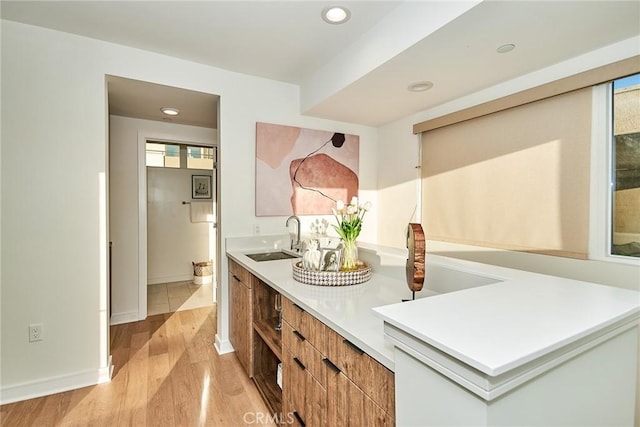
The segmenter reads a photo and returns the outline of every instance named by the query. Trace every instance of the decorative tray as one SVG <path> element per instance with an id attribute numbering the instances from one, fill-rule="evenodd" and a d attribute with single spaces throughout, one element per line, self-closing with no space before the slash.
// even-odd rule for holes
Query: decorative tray
<path id="1" fill-rule="evenodd" d="M 321 286 L 344 286 L 360 284 L 366 282 L 371 278 L 372 270 L 370 265 L 363 262 L 359 264 L 357 270 L 349 271 L 318 271 L 302 269 L 302 262 L 297 262 L 292 265 L 293 273 L 293 278 L 297 281 L 307 284 Z"/>

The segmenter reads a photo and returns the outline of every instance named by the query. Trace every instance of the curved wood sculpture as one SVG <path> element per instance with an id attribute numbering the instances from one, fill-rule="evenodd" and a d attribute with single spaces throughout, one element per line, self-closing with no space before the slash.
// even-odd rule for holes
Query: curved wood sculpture
<path id="1" fill-rule="evenodd" d="M 409 223 L 407 234 L 407 247 L 409 250 L 409 256 L 406 263 L 406 277 L 408 286 L 411 291 L 414 292 L 422 290 L 425 276 L 425 239 L 423 230 L 421 224 Z"/>

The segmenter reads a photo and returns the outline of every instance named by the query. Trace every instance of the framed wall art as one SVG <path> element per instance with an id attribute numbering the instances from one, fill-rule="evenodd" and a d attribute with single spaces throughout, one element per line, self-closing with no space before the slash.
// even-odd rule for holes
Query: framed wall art
<path id="1" fill-rule="evenodd" d="M 319 215 L 330 215 L 337 200 L 348 201 L 358 194 L 359 180 L 359 136 L 341 133 L 257 122 L 256 130 L 256 216 Z"/>
<path id="2" fill-rule="evenodd" d="M 209 175 L 192 175 L 192 199 L 212 199 L 212 177 Z"/>

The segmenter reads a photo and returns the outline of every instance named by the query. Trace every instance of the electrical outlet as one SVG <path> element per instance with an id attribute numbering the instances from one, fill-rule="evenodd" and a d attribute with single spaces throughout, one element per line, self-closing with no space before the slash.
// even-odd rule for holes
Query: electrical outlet
<path id="1" fill-rule="evenodd" d="M 44 339 L 43 332 L 43 325 L 41 324 L 30 324 L 29 327 L 29 342 L 31 342 L 40 341 Z"/>
<path id="2" fill-rule="evenodd" d="M 253 229 L 254 236 L 255 235 L 259 235 L 260 233 L 260 225 L 258 224 L 254 224 Z"/>

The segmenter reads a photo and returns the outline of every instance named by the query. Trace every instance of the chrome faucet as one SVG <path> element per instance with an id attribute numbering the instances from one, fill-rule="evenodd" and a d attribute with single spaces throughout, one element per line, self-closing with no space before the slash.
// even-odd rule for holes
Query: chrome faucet
<path id="1" fill-rule="evenodd" d="M 294 215 L 287 218 L 286 222 L 286 226 L 288 227 L 291 220 L 295 220 L 296 222 L 296 241 L 291 240 L 291 245 L 290 249 L 297 251 L 295 252 L 300 252 L 301 248 L 301 246 L 300 221 L 298 217 Z"/>

